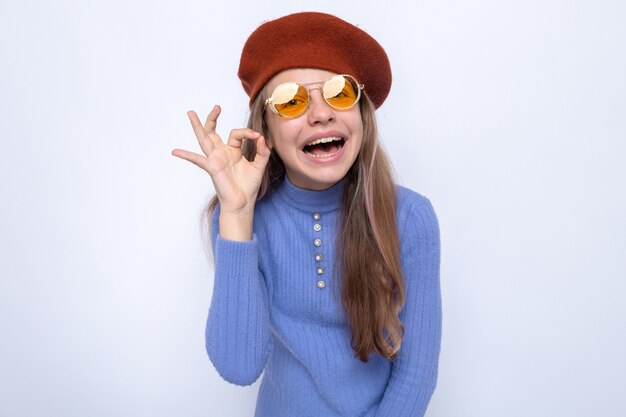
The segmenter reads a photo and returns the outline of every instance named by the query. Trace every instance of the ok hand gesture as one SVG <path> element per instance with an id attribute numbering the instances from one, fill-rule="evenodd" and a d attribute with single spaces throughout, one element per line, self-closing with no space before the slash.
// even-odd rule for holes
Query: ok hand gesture
<path id="1" fill-rule="evenodd" d="M 180 149 L 171 150 L 173 155 L 189 161 L 206 171 L 211 177 L 220 205 L 221 215 L 228 214 L 252 213 L 264 171 L 269 159 L 270 151 L 263 137 L 260 133 L 247 128 L 232 129 L 225 145 L 216 131 L 217 120 L 221 112 L 220 107 L 216 105 L 209 114 L 203 127 L 195 111 L 191 111 L 187 113 L 194 131 L 204 155 Z M 243 157 L 241 148 L 244 139 L 257 140 L 257 152 L 252 162 Z"/>

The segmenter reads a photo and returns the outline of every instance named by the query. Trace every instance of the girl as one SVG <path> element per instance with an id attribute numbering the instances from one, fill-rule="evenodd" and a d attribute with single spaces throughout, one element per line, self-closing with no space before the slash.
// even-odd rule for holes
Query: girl
<path id="1" fill-rule="evenodd" d="M 215 130 L 221 108 L 214 106 L 203 126 L 193 110 L 187 114 L 204 155 L 177 149 L 172 154 L 196 164 L 210 175 L 217 193 L 206 210 L 211 219 L 212 248 L 215 260 L 215 282 L 206 330 L 206 348 L 212 362 L 223 379 L 239 385 L 250 385 L 264 372 L 256 407 L 256 417 L 350 416 L 385 417 L 423 416 L 436 385 L 441 333 L 441 306 L 439 281 L 440 247 L 438 221 L 428 198 L 393 183 L 390 165 L 378 139 L 374 111 L 384 103 L 391 85 L 391 70 L 385 50 L 364 31 L 336 17 L 320 13 L 297 13 L 262 24 L 247 40 L 240 59 L 239 76 L 251 102 L 248 128 L 233 129 L 225 145 Z"/>

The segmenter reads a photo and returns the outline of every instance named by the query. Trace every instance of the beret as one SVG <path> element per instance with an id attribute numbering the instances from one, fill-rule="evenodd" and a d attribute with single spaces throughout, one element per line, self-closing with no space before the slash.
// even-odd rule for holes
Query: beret
<path id="1" fill-rule="evenodd" d="M 378 109 L 389 95 L 392 77 L 389 60 L 382 46 L 371 36 L 359 28 L 341 19 L 329 14 L 314 12 L 302 12 L 289 15 L 263 23 L 247 39 L 242 51 L 238 73 L 244 89 L 252 102 L 266 83 L 275 75 L 284 70 L 298 68 L 311 68 L 325 70 L 340 74 L 350 74 L 365 86 L 364 90 Z"/>

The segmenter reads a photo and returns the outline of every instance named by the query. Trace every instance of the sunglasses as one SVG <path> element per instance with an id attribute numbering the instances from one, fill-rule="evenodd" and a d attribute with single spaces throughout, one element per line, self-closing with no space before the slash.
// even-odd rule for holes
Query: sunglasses
<path id="1" fill-rule="evenodd" d="M 274 113 L 283 118 L 294 118 L 300 116 L 308 109 L 310 101 L 310 91 L 316 89 L 321 89 L 323 98 L 330 107 L 339 110 L 348 110 L 357 104 L 360 98 L 364 85 L 358 83 L 353 76 L 345 75 L 336 75 L 325 81 L 322 87 L 308 89 L 303 85 L 293 82 L 284 83 L 276 87 L 265 103 Z"/>

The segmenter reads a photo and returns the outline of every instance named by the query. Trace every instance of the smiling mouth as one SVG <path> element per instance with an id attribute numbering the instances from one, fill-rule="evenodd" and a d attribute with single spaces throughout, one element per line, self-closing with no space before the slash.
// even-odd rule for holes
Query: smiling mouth
<path id="1" fill-rule="evenodd" d="M 338 137 L 328 137 L 316 140 L 308 144 L 303 148 L 303 152 L 310 156 L 317 158 L 321 158 L 333 156 L 335 154 L 344 146 L 345 142 L 344 138 Z"/>

